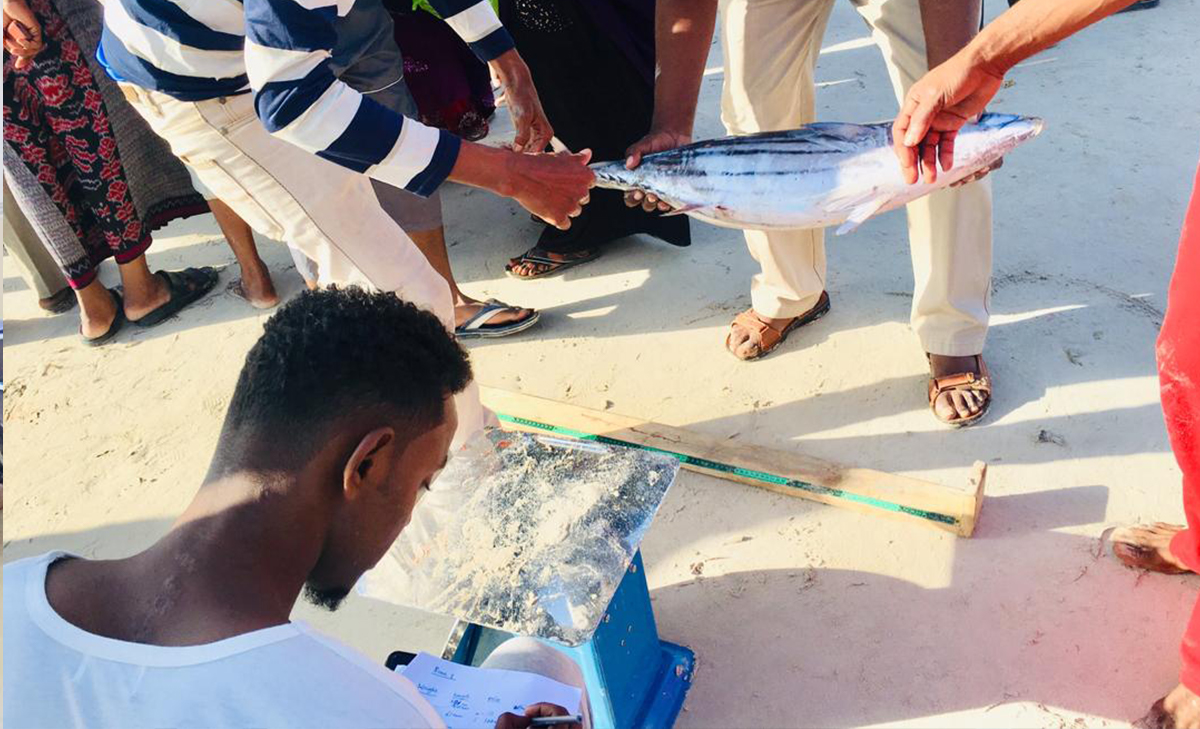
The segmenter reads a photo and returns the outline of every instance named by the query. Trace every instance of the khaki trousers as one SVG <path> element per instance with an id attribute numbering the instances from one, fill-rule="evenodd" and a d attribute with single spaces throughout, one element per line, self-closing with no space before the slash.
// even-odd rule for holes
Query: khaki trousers
<path id="1" fill-rule="evenodd" d="M 962 357 L 982 352 L 988 326 L 992 260 L 991 186 L 988 179 L 933 194 L 907 205 L 909 239 L 915 283 L 911 323 L 927 353 Z M 721 21 L 725 68 L 721 118 L 730 135 L 794 128 L 814 120 L 814 71 L 828 19 L 836 0 L 721 0 Z M 826 285 L 826 260 L 822 230 L 745 231 L 748 248 L 762 270 L 752 281 L 752 301 L 755 312 L 773 318 L 793 317 L 812 309 Z M 927 69 L 924 37 L 918 0 L 851 0 L 872 31 L 873 39 L 882 52 L 898 100 Z"/>

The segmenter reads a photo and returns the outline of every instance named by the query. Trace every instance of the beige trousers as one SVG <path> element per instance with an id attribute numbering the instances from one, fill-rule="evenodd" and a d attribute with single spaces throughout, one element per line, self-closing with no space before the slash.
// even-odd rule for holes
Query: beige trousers
<path id="1" fill-rule="evenodd" d="M 169 143 L 174 154 L 191 168 L 209 190 L 241 216 L 256 232 L 299 249 L 319 266 L 320 284 L 356 285 L 393 293 L 436 314 L 449 330 L 454 330 L 454 307 L 449 287 L 403 230 L 381 208 L 369 178 L 325 160 L 305 150 L 271 136 L 256 117 L 251 94 L 196 102 L 183 102 L 160 93 L 122 83 L 126 97 L 152 128 Z M 484 426 L 485 417 L 475 384 L 455 398 L 460 425 L 454 441 L 459 444 Z"/>
<path id="2" fill-rule="evenodd" d="M 991 186 L 988 179 L 933 194 L 907 205 L 908 228 L 915 285 L 911 322 L 926 352 L 959 357 L 981 353 L 988 325 L 992 259 Z M 721 22 L 725 69 L 721 119 L 730 135 L 794 128 L 814 120 L 814 71 L 828 19 L 836 0 L 721 0 Z M 762 268 L 752 281 L 752 305 L 759 314 L 775 318 L 793 317 L 812 309 L 826 285 L 826 260 L 822 230 L 745 231 L 748 248 Z M 851 0 L 871 29 L 873 39 L 882 52 L 898 100 L 927 69 L 924 37 L 918 0 Z"/>

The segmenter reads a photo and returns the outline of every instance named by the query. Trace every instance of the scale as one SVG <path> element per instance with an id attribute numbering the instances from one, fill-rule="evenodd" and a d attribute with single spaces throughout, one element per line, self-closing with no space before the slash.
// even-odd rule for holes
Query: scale
<path id="1" fill-rule="evenodd" d="M 474 439 L 438 476 L 436 489 L 419 504 L 412 529 L 407 529 L 381 566 L 369 578 L 368 594 L 458 619 L 442 652 L 445 659 L 477 667 L 502 642 L 518 634 L 533 637 L 569 655 L 583 671 L 595 729 L 669 728 L 675 723 L 692 680 L 696 661 L 690 649 L 659 639 L 639 546 L 678 472 L 680 461 L 669 455 L 611 445 L 491 429 Z"/>

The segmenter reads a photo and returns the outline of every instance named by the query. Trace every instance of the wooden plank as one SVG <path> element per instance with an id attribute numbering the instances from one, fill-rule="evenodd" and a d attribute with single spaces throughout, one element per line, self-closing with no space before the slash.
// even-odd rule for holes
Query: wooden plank
<path id="1" fill-rule="evenodd" d="M 968 488 L 962 489 L 869 469 L 841 465 L 797 453 L 721 439 L 707 434 L 604 411 L 599 411 L 502 389 L 481 386 L 482 404 L 500 415 L 505 428 L 542 433 L 554 428 L 561 434 L 587 434 L 684 456 L 683 468 L 787 495 L 848 509 L 919 523 L 968 538 L 974 532 L 984 494 L 987 464 L 976 462 Z"/>

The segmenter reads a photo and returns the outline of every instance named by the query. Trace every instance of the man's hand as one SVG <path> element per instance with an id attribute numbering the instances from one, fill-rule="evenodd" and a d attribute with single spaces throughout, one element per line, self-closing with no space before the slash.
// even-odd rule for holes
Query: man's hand
<path id="1" fill-rule="evenodd" d="M 509 713 L 502 714 L 497 720 L 496 729 L 525 729 L 531 725 L 531 720 L 536 717 L 551 717 L 568 715 L 567 710 L 563 707 L 548 703 L 540 703 L 527 706 L 523 716 L 519 716 Z M 580 724 L 572 722 L 564 724 L 555 725 L 556 729 L 581 729 Z"/>
<path id="2" fill-rule="evenodd" d="M 690 134 L 678 131 L 666 130 L 651 130 L 648 134 L 628 148 L 626 152 L 626 168 L 633 169 L 640 165 L 644 155 L 677 148 L 691 142 Z M 654 195 L 645 193 L 639 190 L 625 192 L 624 200 L 627 206 L 632 207 L 641 206 L 646 212 L 667 211 L 672 208 Z"/>
<path id="3" fill-rule="evenodd" d="M 577 154 L 567 152 L 539 155 L 524 154 L 514 155 L 509 168 L 508 196 L 515 199 L 536 216 L 562 230 L 570 228 L 570 219 L 578 216 L 590 199 L 589 190 L 594 184 L 595 176 L 587 166 L 592 154 L 589 149 Z"/>
<path id="4" fill-rule="evenodd" d="M 970 61 L 970 55 L 960 53 L 929 72 L 910 88 L 893 126 L 893 142 L 906 182 L 916 183 L 923 169 L 925 183 L 936 182 L 938 162 L 944 172 L 953 167 L 954 140 L 959 129 L 970 120 L 980 114 L 999 89 L 1003 81 L 1003 76 Z"/>
<path id="5" fill-rule="evenodd" d="M 15 69 L 22 70 L 32 66 L 32 60 L 44 47 L 41 29 L 36 17 L 23 0 L 3 0 L 3 48 L 16 58 L 14 65 Z"/>
<path id="6" fill-rule="evenodd" d="M 505 98 L 516 128 L 516 133 L 513 144 L 514 152 L 539 153 L 544 151 L 554 133 L 552 127 L 545 114 L 528 68 L 514 48 L 497 57 L 492 63 L 492 67 L 504 87 Z"/>

